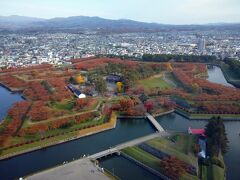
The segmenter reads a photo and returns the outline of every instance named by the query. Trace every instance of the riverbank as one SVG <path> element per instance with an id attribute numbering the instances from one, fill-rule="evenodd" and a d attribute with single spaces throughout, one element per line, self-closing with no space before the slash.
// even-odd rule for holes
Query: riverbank
<path id="1" fill-rule="evenodd" d="M 0 81 L 0 86 L 4 87 L 4 88 L 13 93 L 22 93 L 24 89 L 23 88 L 21 89 L 15 88 L 11 88 L 8 86 L 1 82 Z"/>
<path id="2" fill-rule="evenodd" d="M 113 112 L 111 116 L 110 121 L 101 125 L 96 126 L 81 130 L 73 135 L 73 137 L 69 137 L 73 132 L 71 132 L 66 135 L 61 135 L 54 137 L 52 137 L 57 139 L 53 142 L 52 139 L 45 140 L 46 143 L 40 146 L 35 147 L 27 149 L 26 148 L 22 148 L 25 150 L 21 150 L 21 151 L 8 154 L 1 156 L 0 155 L 0 160 L 2 160 L 10 158 L 17 156 L 35 151 L 64 143 L 78 139 L 84 137 L 99 133 L 109 130 L 113 129 L 116 127 L 116 123 L 118 118 L 125 119 L 142 119 L 147 117 L 145 116 L 135 116 L 137 117 L 131 116 L 117 116 L 115 112 Z M 174 111 L 175 110 L 170 110 L 165 112 L 154 114 L 153 115 L 154 117 L 158 117 L 173 113 Z M 43 141 L 40 140 L 35 143 L 44 143 L 44 140 Z M 63 139 L 63 141 L 61 137 L 64 137 L 67 136 L 67 138 Z M 25 145 L 28 146 L 29 146 L 29 144 Z"/>
<path id="3" fill-rule="evenodd" d="M 220 67 L 227 82 L 238 88 L 240 88 L 240 80 L 238 79 L 232 79 L 230 76 L 230 75 L 227 70 L 224 66 L 225 65 L 220 65 L 217 67 Z"/>
<path id="4" fill-rule="evenodd" d="M 178 108 L 177 109 L 176 107 L 174 112 L 188 119 L 193 120 L 209 120 L 213 117 L 217 117 L 219 116 L 225 121 L 240 121 L 240 114 L 198 114 L 190 113 Z"/>
<path id="5" fill-rule="evenodd" d="M 96 126 L 81 130 L 79 132 L 75 132 L 72 136 L 69 132 L 66 139 L 62 140 L 66 135 L 61 135 L 54 137 L 56 139 L 53 143 L 50 138 L 49 141 L 50 139 L 49 143 L 47 140 L 46 144 L 32 148 L 14 153 L 3 155 L 5 156 L 0 157 L 0 160 L 2 160 L 10 158 L 24 154 L 42 149 L 46 149 L 46 148 L 64 143 L 78 139 L 84 137 L 103 132 L 109 130 L 114 129 L 116 126 L 116 122 L 118 118 L 123 119 L 142 119 L 147 117 L 145 116 L 117 116 L 114 112 L 109 122 Z M 170 114 L 175 112 L 176 113 L 182 116 L 191 120 L 208 120 L 212 118 L 214 116 L 218 116 L 220 115 L 206 114 L 192 114 L 190 115 L 186 112 L 181 111 L 178 109 L 173 109 L 168 111 L 160 113 L 153 114 L 153 117 L 159 117 Z M 228 122 L 229 120 L 233 121 L 236 120 L 236 121 L 240 120 L 239 116 L 238 119 L 231 117 L 229 117 Z M 42 142 L 35 142 L 38 143 L 44 143 L 44 139 Z"/>
<path id="6" fill-rule="evenodd" d="M 24 89 L 15 89 L 11 88 L 4 84 L 0 82 L 0 86 L 6 89 L 12 93 L 14 94 L 17 93 L 20 95 L 21 95 L 21 97 L 23 100 L 27 100 L 27 98 L 22 94 Z"/>
<path id="7" fill-rule="evenodd" d="M 227 70 L 224 66 L 224 64 L 220 63 L 222 64 L 211 64 L 207 63 L 207 65 L 219 67 L 221 70 L 227 82 L 237 88 L 240 88 L 240 79 L 235 79 L 231 78 L 231 76 L 227 71 Z"/>
<path id="8" fill-rule="evenodd" d="M 55 142 L 50 139 L 50 141 L 45 144 L 41 146 L 39 146 L 25 150 L 20 151 L 15 153 L 7 154 L 3 156 L 0 157 L 0 160 L 3 160 L 11 158 L 17 156 L 35 151 L 42 149 L 45 149 L 49 147 L 65 143 L 76 140 L 80 138 L 103 132 L 109 130 L 113 129 L 116 127 L 117 117 L 115 113 L 112 113 L 111 117 L 109 121 L 110 122 L 105 123 L 101 125 L 96 126 L 81 130 L 76 135 L 72 137 L 68 137 L 68 138 L 63 140 L 58 140 L 59 137 L 61 139 L 61 135 L 57 137 L 53 137 L 57 139 Z M 71 135 L 72 131 L 68 134 Z M 63 136 L 64 138 L 64 135 Z"/>

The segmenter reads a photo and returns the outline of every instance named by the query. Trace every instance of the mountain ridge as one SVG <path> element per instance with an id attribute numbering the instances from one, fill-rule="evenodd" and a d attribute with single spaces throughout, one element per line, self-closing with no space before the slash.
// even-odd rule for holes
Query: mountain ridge
<path id="1" fill-rule="evenodd" d="M 144 22 L 127 19 L 118 19 L 116 20 L 112 19 L 108 19 L 96 16 L 90 17 L 92 16 L 79 16 L 61 17 L 57 17 L 48 19 L 31 17 L 23 16 L 14 15 L 10 16 L 0 16 L 0 29 L 9 30 L 24 30 L 28 29 L 55 30 L 67 30 L 71 29 L 88 30 L 100 30 L 98 29 L 107 30 L 127 30 L 131 31 L 138 30 L 156 30 L 168 28 L 189 28 L 211 26 L 217 27 L 226 26 L 235 26 L 240 27 L 240 23 L 219 23 L 199 24 L 183 25 L 165 24 Z"/>

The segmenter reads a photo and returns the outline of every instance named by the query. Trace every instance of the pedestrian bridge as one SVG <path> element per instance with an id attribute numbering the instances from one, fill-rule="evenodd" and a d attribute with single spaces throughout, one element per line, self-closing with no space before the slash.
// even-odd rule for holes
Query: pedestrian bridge
<path id="1" fill-rule="evenodd" d="M 121 150 L 130 146 L 134 146 L 136 145 L 144 142 L 157 137 L 162 137 L 167 136 L 170 134 L 165 131 L 161 131 L 163 132 L 159 132 L 142 137 L 135 139 L 131 141 L 129 141 L 125 143 L 120 144 L 112 148 L 110 148 L 101 152 L 94 154 L 88 157 L 89 158 L 94 160 L 110 155 L 115 153 L 120 154 L 120 150 Z"/>
<path id="2" fill-rule="evenodd" d="M 166 131 L 162 128 L 162 127 L 151 114 L 147 113 L 145 113 L 146 116 L 153 125 L 157 130 L 157 131 L 162 132 Z"/>

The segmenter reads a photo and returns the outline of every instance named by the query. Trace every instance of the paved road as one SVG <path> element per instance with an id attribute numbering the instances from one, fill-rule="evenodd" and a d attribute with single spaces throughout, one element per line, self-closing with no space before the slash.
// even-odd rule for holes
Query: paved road
<path id="1" fill-rule="evenodd" d="M 58 167 L 48 170 L 39 173 L 28 177 L 27 176 L 27 180 L 109 180 L 109 178 L 98 169 L 89 159 L 90 158 L 84 158 Z"/>

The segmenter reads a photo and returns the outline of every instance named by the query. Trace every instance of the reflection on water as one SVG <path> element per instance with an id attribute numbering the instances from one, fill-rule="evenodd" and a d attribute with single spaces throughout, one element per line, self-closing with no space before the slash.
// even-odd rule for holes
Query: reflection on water
<path id="1" fill-rule="evenodd" d="M 224 85 L 232 87 L 234 87 L 234 86 L 227 82 L 225 78 L 221 69 L 222 68 L 220 68 L 216 66 L 208 66 L 208 75 L 209 77 L 207 79 L 208 81 Z"/>
<path id="2" fill-rule="evenodd" d="M 5 116 L 6 116 L 9 109 L 14 103 L 19 101 L 23 100 L 20 94 L 16 93 L 12 93 L 6 89 L 4 87 L 0 86 L 0 122 L 2 121 Z"/>

